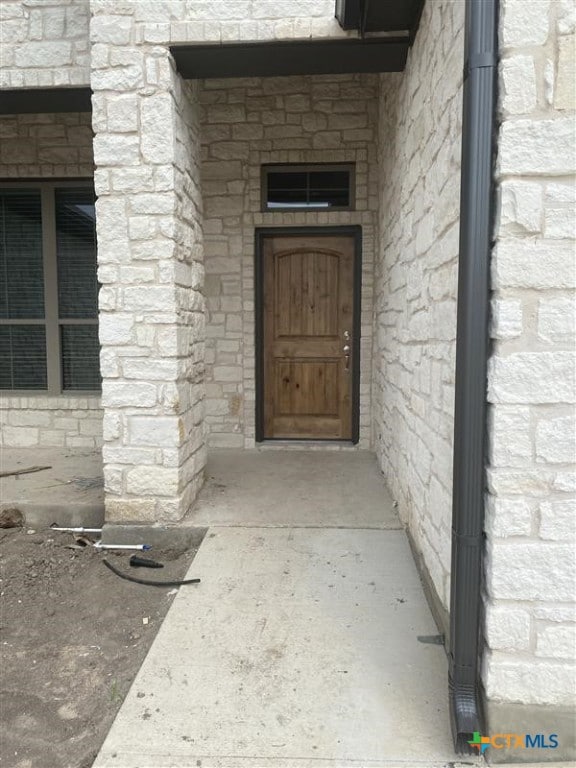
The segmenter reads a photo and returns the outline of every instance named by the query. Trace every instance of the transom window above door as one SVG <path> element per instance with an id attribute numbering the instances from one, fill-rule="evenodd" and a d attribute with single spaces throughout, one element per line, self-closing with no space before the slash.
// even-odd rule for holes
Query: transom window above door
<path id="1" fill-rule="evenodd" d="M 354 208 L 354 164 L 333 165 L 329 164 L 289 165 L 263 165 L 262 170 L 262 207 L 264 211 L 283 210 L 350 210 Z"/>
<path id="2" fill-rule="evenodd" d="M 99 360 L 95 219 L 95 197 L 93 187 L 84 182 L 0 184 L 0 389 L 17 392 L 44 391 L 50 394 L 99 390 L 101 382 Z"/>

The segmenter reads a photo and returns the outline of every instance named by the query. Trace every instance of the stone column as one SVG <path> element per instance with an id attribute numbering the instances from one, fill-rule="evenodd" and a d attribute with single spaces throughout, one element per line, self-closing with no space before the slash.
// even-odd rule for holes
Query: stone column
<path id="1" fill-rule="evenodd" d="M 134 18 L 134 5 L 118 4 L 115 9 L 100 0 L 91 0 L 91 18 L 93 113 L 97 225 L 100 292 L 100 330 L 104 420 L 103 455 L 107 520 L 176 521 L 187 511 L 202 482 L 205 459 L 204 405 L 204 319 L 201 200 L 199 184 L 199 135 L 195 89 L 177 75 L 167 46 L 148 42 Z"/>

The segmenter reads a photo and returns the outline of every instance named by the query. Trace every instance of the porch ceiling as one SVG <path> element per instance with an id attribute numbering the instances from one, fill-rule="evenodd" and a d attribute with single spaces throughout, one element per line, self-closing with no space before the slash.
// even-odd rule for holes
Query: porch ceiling
<path id="1" fill-rule="evenodd" d="M 80 87 L 78 88 L 41 88 L 4 90 L 0 91 L 0 114 L 44 113 L 91 112 L 91 91 L 89 87 Z"/>
<path id="2" fill-rule="evenodd" d="M 365 39 L 349 39 L 294 41 L 278 41 L 262 43 L 236 43 L 221 45 L 181 45 L 170 47 L 180 75 L 188 79 L 283 76 L 313 74 L 334 74 L 403 71 L 410 43 L 408 37 L 398 37 L 394 36 Z"/>

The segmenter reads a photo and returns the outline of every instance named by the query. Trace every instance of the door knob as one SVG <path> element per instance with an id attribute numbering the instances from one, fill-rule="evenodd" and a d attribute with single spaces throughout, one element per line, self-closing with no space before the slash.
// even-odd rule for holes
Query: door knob
<path id="1" fill-rule="evenodd" d="M 348 372 L 350 369 L 350 347 L 348 344 L 344 345 L 343 350 L 345 361 L 344 370 Z"/>
<path id="2" fill-rule="evenodd" d="M 347 330 L 345 330 L 343 335 L 345 340 L 348 341 L 350 340 L 350 332 Z"/>

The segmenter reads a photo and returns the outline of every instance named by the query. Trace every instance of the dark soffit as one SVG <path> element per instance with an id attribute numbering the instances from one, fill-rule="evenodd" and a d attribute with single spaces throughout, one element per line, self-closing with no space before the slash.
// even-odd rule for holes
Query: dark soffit
<path id="1" fill-rule="evenodd" d="M 9 90 L 0 90 L 0 114 L 45 113 L 84 112 L 90 112 L 92 108 L 91 103 L 91 88 L 64 88 L 38 88 L 28 89 L 24 88 Z"/>
<path id="2" fill-rule="evenodd" d="M 185 45 L 172 46 L 171 51 L 180 74 L 187 79 L 282 76 L 379 72 L 403 72 L 409 46 L 409 37 L 382 37 L 382 38 L 291 41 L 278 41 L 262 43 L 248 43 Z"/>

